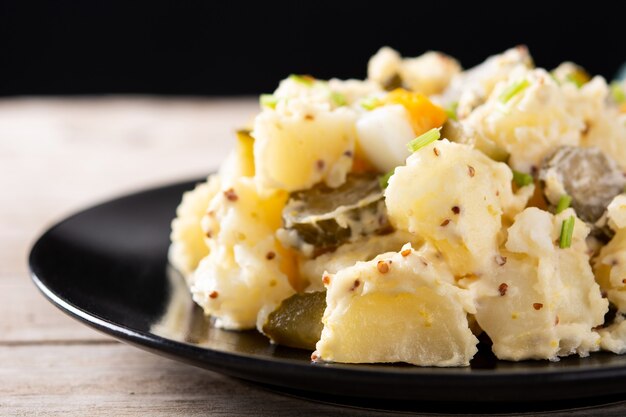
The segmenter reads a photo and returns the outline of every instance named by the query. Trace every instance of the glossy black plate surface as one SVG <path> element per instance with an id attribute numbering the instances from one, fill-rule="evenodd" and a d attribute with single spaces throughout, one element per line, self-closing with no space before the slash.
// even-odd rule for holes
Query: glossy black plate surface
<path id="1" fill-rule="evenodd" d="M 470 368 L 423 368 L 399 365 L 366 365 L 310 364 L 310 352 L 270 345 L 267 340 L 256 332 L 231 332 L 211 328 L 191 302 L 180 278 L 168 271 L 167 260 L 170 224 L 183 191 L 193 187 L 193 181 L 149 190 L 104 203 L 74 215 L 49 229 L 34 245 L 29 259 L 34 282 L 48 299 L 73 317 L 112 336 L 156 353 L 232 376 L 288 389 L 345 398 L 349 397 L 382 400 L 467 402 L 532 401 L 559 400 L 626 394 L 626 357 L 597 352 L 588 358 L 567 358 L 554 364 L 546 361 L 514 363 L 497 361 L 487 354 L 478 354 Z"/>

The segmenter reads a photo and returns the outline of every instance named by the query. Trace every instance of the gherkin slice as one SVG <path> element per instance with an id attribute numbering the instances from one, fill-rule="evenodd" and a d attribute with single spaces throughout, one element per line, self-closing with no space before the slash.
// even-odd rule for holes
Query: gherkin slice
<path id="1" fill-rule="evenodd" d="M 370 173 L 364 174 L 350 174 L 344 184 L 337 188 L 331 188 L 323 184 L 319 184 L 310 189 L 292 193 L 288 202 L 283 211 L 283 229 L 279 235 L 282 243 L 300 250 L 308 254 L 319 254 L 333 249 L 345 243 L 355 241 L 361 237 L 373 234 L 381 234 L 391 230 L 384 201 L 384 191 L 381 186 L 377 175 Z"/>
<path id="2" fill-rule="evenodd" d="M 320 338 L 323 327 L 322 318 L 326 305 L 326 291 L 317 291 L 319 292 L 302 293 L 298 293 L 284 300 L 277 309 L 270 314 L 262 328 L 264 334 L 270 338 L 274 343 L 286 346 L 314 350 L 317 342 Z"/>
<path id="3" fill-rule="evenodd" d="M 403 87 L 403 81 L 401 77 L 398 73 L 394 73 L 393 75 L 383 82 L 383 87 L 386 91 L 390 91 Z"/>
<path id="4" fill-rule="evenodd" d="M 553 190 L 563 190 L 571 199 L 571 207 L 575 210 L 578 217 L 588 223 L 596 233 L 605 233 L 593 224 L 599 220 L 614 197 L 622 193 L 626 184 L 626 178 L 615 161 L 596 147 L 590 147 L 586 148 L 569 146 L 560 147 L 551 157 L 545 159 L 538 176 L 543 182 L 545 195 L 553 206 L 557 206 L 561 195 Z"/>

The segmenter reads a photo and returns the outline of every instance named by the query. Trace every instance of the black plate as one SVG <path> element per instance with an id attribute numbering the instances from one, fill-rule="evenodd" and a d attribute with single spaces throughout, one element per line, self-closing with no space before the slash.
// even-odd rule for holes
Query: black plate
<path id="1" fill-rule="evenodd" d="M 193 188 L 193 181 L 149 190 L 104 203 L 74 215 L 49 229 L 35 244 L 30 255 L 30 265 L 35 283 L 48 299 L 67 313 L 88 325 L 122 340 L 156 353 L 232 376 L 301 392 L 332 395 L 336 398 L 367 398 L 371 400 L 438 401 L 455 402 L 534 401 L 596 397 L 626 393 L 626 357 L 597 352 L 588 358 L 567 358 L 559 362 L 533 361 L 515 363 L 498 361 L 486 353 L 477 355 L 470 368 L 425 368 L 397 365 L 310 364 L 310 352 L 274 346 L 256 332 L 231 332 L 210 328 L 194 308 L 179 278 L 168 272 L 167 261 L 170 224 L 183 191 Z M 162 319 L 167 310 L 183 312 L 186 318 L 176 326 L 172 326 L 171 314 Z"/>

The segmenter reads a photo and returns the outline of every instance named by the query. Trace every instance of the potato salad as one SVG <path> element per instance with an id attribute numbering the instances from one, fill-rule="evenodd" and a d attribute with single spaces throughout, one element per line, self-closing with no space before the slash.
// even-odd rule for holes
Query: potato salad
<path id="1" fill-rule="evenodd" d="M 385 46 L 369 60 L 366 80 L 321 80 L 309 75 L 291 75 L 280 82 L 274 93 L 260 95 L 260 111 L 252 123 L 234 134 L 232 151 L 217 172 L 183 196 L 172 224 L 170 263 L 181 272 L 194 299 L 216 327 L 234 331 L 256 329 L 276 344 L 309 350 L 313 362 L 364 363 L 405 363 L 421 366 L 468 366 L 479 349 L 490 349 L 499 360 L 556 360 L 571 355 L 583 357 L 600 350 L 626 354 L 626 82 L 590 76 L 583 68 L 568 61 L 551 70 L 536 67 L 526 47 L 519 46 L 489 58 L 477 67 L 465 69 L 452 57 L 433 51 L 409 59 Z"/>

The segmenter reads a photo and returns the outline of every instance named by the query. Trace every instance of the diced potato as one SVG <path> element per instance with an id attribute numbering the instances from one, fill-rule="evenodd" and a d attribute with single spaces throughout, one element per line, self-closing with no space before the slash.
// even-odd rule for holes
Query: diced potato
<path id="1" fill-rule="evenodd" d="M 497 55 L 491 56 L 482 63 L 474 67 L 455 75 L 440 99 L 447 106 L 456 103 L 458 119 L 464 119 L 476 108 L 484 103 L 498 83 L 507 79 L 513 73 L 533 68 L 532 58 L 525 46 L 517 46 Z"/>
<path id="2" fill-rule="evenodd" d="M 537 69 L 532 71 L 520 71 L 511 73 L 510 77 L 496 86 L 484 105 L 474 110 L 465 120 L 468 126 L 507 151 L 510 155 L 509 164 L 513 169 L 526 173 L 538 168 L 543 160 L 561 146 L 578 146 L 585 123 L 568 111 L 566 94 L 545 70 Z"/>
<path id="3" fill-rule="evenodd" d="M 368 64 L 368 79 L 377 83 L 388 91 L 401 86 L 426 95 L 438 94 L 444 91 L 453 77 L 459 73 L 461 68 L 456 60 L 440 52 L 430 51 L 414 58 L 402 58 L 398 52 L 388 47 L 383 47 L 371 58 Z"/>
<path id="4" fill-rule="evenodd" d="M 172 243 L 169 253 L 169 260 L 173 266 L 187 278 L 196 268 L 201 259 L 208 255 L 209 249 L 205 241 L 206 237 L 201 227 L 201 221 L 207 210 L 210 200 L 219 192 L 220 186 L 219 176 L 210 176 L 206 183 L 198 184 L 194 189 L 183 194 L 182 200 L 176 211 L 176 217 L 172 223 L 171 239 Z"/>
<path id="5" fill-rule="evenodd" d="M 256 179 L 261 187 L 265 188 L 292 191 L 308 188 L 321 181 L 332 187 L 341 186 L 352 165 L 355 137 L 355 112 L 344 107 L 331 111 L 319 110 L 312 107 L 309 113 L 290 113 L 286 110 L 282 112 L 270 109 L 264 110 L 255 120 L 253 135 L 255 139 L 254 152 L 256 171 Z"/>
<path id="6" fill-rule="evenodd" d="M 605 107 L 602 111 L 598 112 L 595 116 L 587 121 L 586 125 L 588 129 L 582 139 L 581 146 L 594 146 L 599 148 L 617 162 L 622 170 L 626 172 L 626 146 L 623 145 L 626 143 L 626 114 L 619 114 L 616 110 Z"/>
<path id="7" fill-rule="evenodd" d="M 459 62 L 444 53 L 433 51 L 429 51 L 418 57 L 404 59 L 400 67 L 399 73 L 404 85 L 413 91 L 428 95 L 439 94 L 445 90 L 454 76 L 460 73 L 461 69 Z"/>
<path id="8" fill-rule="evenodd" d="M 626 275 L 626 228 L 620 228 L 606 246 L 603 247 L 594 262 L 594 269 L 596 278 L 603 291 L 606 292 L 608 300 L 615 304 L 619 312 L 626 313 L 626 282 L 624 282 Z"/>
<path id="9" fill-rule="evenodd" d="M 602 247 L 593 264 L 595 276 L 598 283 L 610 302 L 614 305 L 617 310 L 615 321 L 599 331 L 601 338 L 601 345 L 602 349 L 621 354 L 626 353 L 626 308 L 626 261 L 626 196 L 624 194 L 617 196 L 608 206 L 608 223 L 616 233 L 606 246 Z"/>
<path id="10" fill-rule="evenodd" d="M 308 77 L 291 76 L 281 82 L 273 97 L 276 102 L 275 106 L 264 106 L 263 111 L 255 118 L 252 135 L 255 139 L 254 146 L 254 156 L 256 179 L 258 186 L 262 189 L 277 189 L 291 191 L 306 189 L 322 181 L 331 187 L 337 187 L 343 183 L 353 164 L 356 137 L 355 124 L 358 112 L 352 107 L 353 102 L 360 100 L 363 96 L 379 92 L 380 88 L 376 84 L 355 80 L 342 81 L 334 79 L 327 82 Z"/>
<path id="11" fill-rule="evenodd" d="M 399 78 L 399 72 L 402 61 L 401 55 L 396 51 L 389 47 L 383 47 L 374 55 L 370 59 L 368 63 L 368 79 L 378 83 L 384 87 L 388 86 L 394 79 L 398 79 L 401 85 L 401 81 Z"/>
<path id="12" fill-rule="evenodd" d="M 498 250 L 503 214 L 510 219 L 524 207 L 533 190 L 533 186 L 522 187 L 518 195 L 514 195 L 511 188 L 512 172 L 505 164 L 493 161 L 480 152 L 467 145 L 452 143 L 444 139 L 427 145 L 411 155 L 407 160 L 407 165 L 398 167 L 390 180 L 385 194 L 389 218 L 397 229 L 404 230 L 422 237 L 441 251 L 456 276 L 480 275 L 488 272 L 497 265 Z"/>
<path id="13" fill-rule="evenodd" d="M 294 293 L 294 287 L 297 286 L 298 277 L 287 275 L 294 270 L 284 268 L 295 260 L 286 259 L 293 255 L 283 249 L 273 235 L 281 223 L 281 212 L 286 202 L 287 192 L 275 192 L 264 195 L 260 195 L 252 178 L 242 177 L 230 183 L 229 188 L 221 188 L 208 205 L 208 211 L 203 221 L 203 227 L 210 250 L 208 256 L 201 261 L 191 280 L 191 290 L 194 301 L 202 307 L 207 315 L 215 316 L 217 326 L 229 329 L 245 329 L 254 328 L 259 310 L 268 305 L 274 305 Z"/>
<path id="14" fill-rule="evenodd" d="M 621 193 L 611 200 L 607 208 L 608 223 L 612 229 L 616 231 L 623 228 L 626 228 L 626 193 Z"/>
<path id="15" fill-rule="evenodd" d="M 601 348 L 604 350 L 610 351 L 617 354 L 626 354 L 626 319 L 622 316 L 618 316 L 613 324 L 605 328 L 600 329 L 599 333 L 601 337 Z"/>
<path id="16" fill-rule="evenodd" d="M 469 285 L 476 295 L 477 310 L 476 318 L 479 325 L 489 336 L 493 342 L 493 350 L 498 358 L 509 360 L 540 359 L 556 360 L 560 356 L 575 354 L 584 356 L 599 349 L 600 337 L 593 328 L 603 323 L 609 305 L 602 296 L 591 271 L 585 240 L 589 230 L 582 221 L 576 219 L 571 247 L 562 249 L 558 245 L 562 221 L 575 214 L 571 208 L 556 216 L 536 208 L 528 208 L 517 216 L 513 225 L 509 228 L 506 249 L 500 256 L 500 266 L 492 274 L 481 277 Z"/>
<path id="17" fill-rule="evenodd" d="M 240 162 L 242 176 L 251 177 L 255 175 L 254 154 L 253 151 L 254 143 L 254 139 L 247 130 L 239 130 L 237 133 L 237 143 L 236 147 L 237 157 Z"/>
<path id="18" fill-rule="evenodd" d="M 399 253 L 389 253 L 381 255 L 369 262 L 360 262 L 333 275 L 327 275 L 327 306 L 323 318 L 324 328 L 314 356 L 323 361 L 351 363 L 405 362 L 421 366 L 467 366 L 476 351 L 477 340 L 468 327 L 467 313 L 474 311 L 472 299 L 468 292 L 453 285 L 454 279 L 443 263 L 437 259 L 435 251 L 427 246 L 416 253 L 408 243 Z"/>

